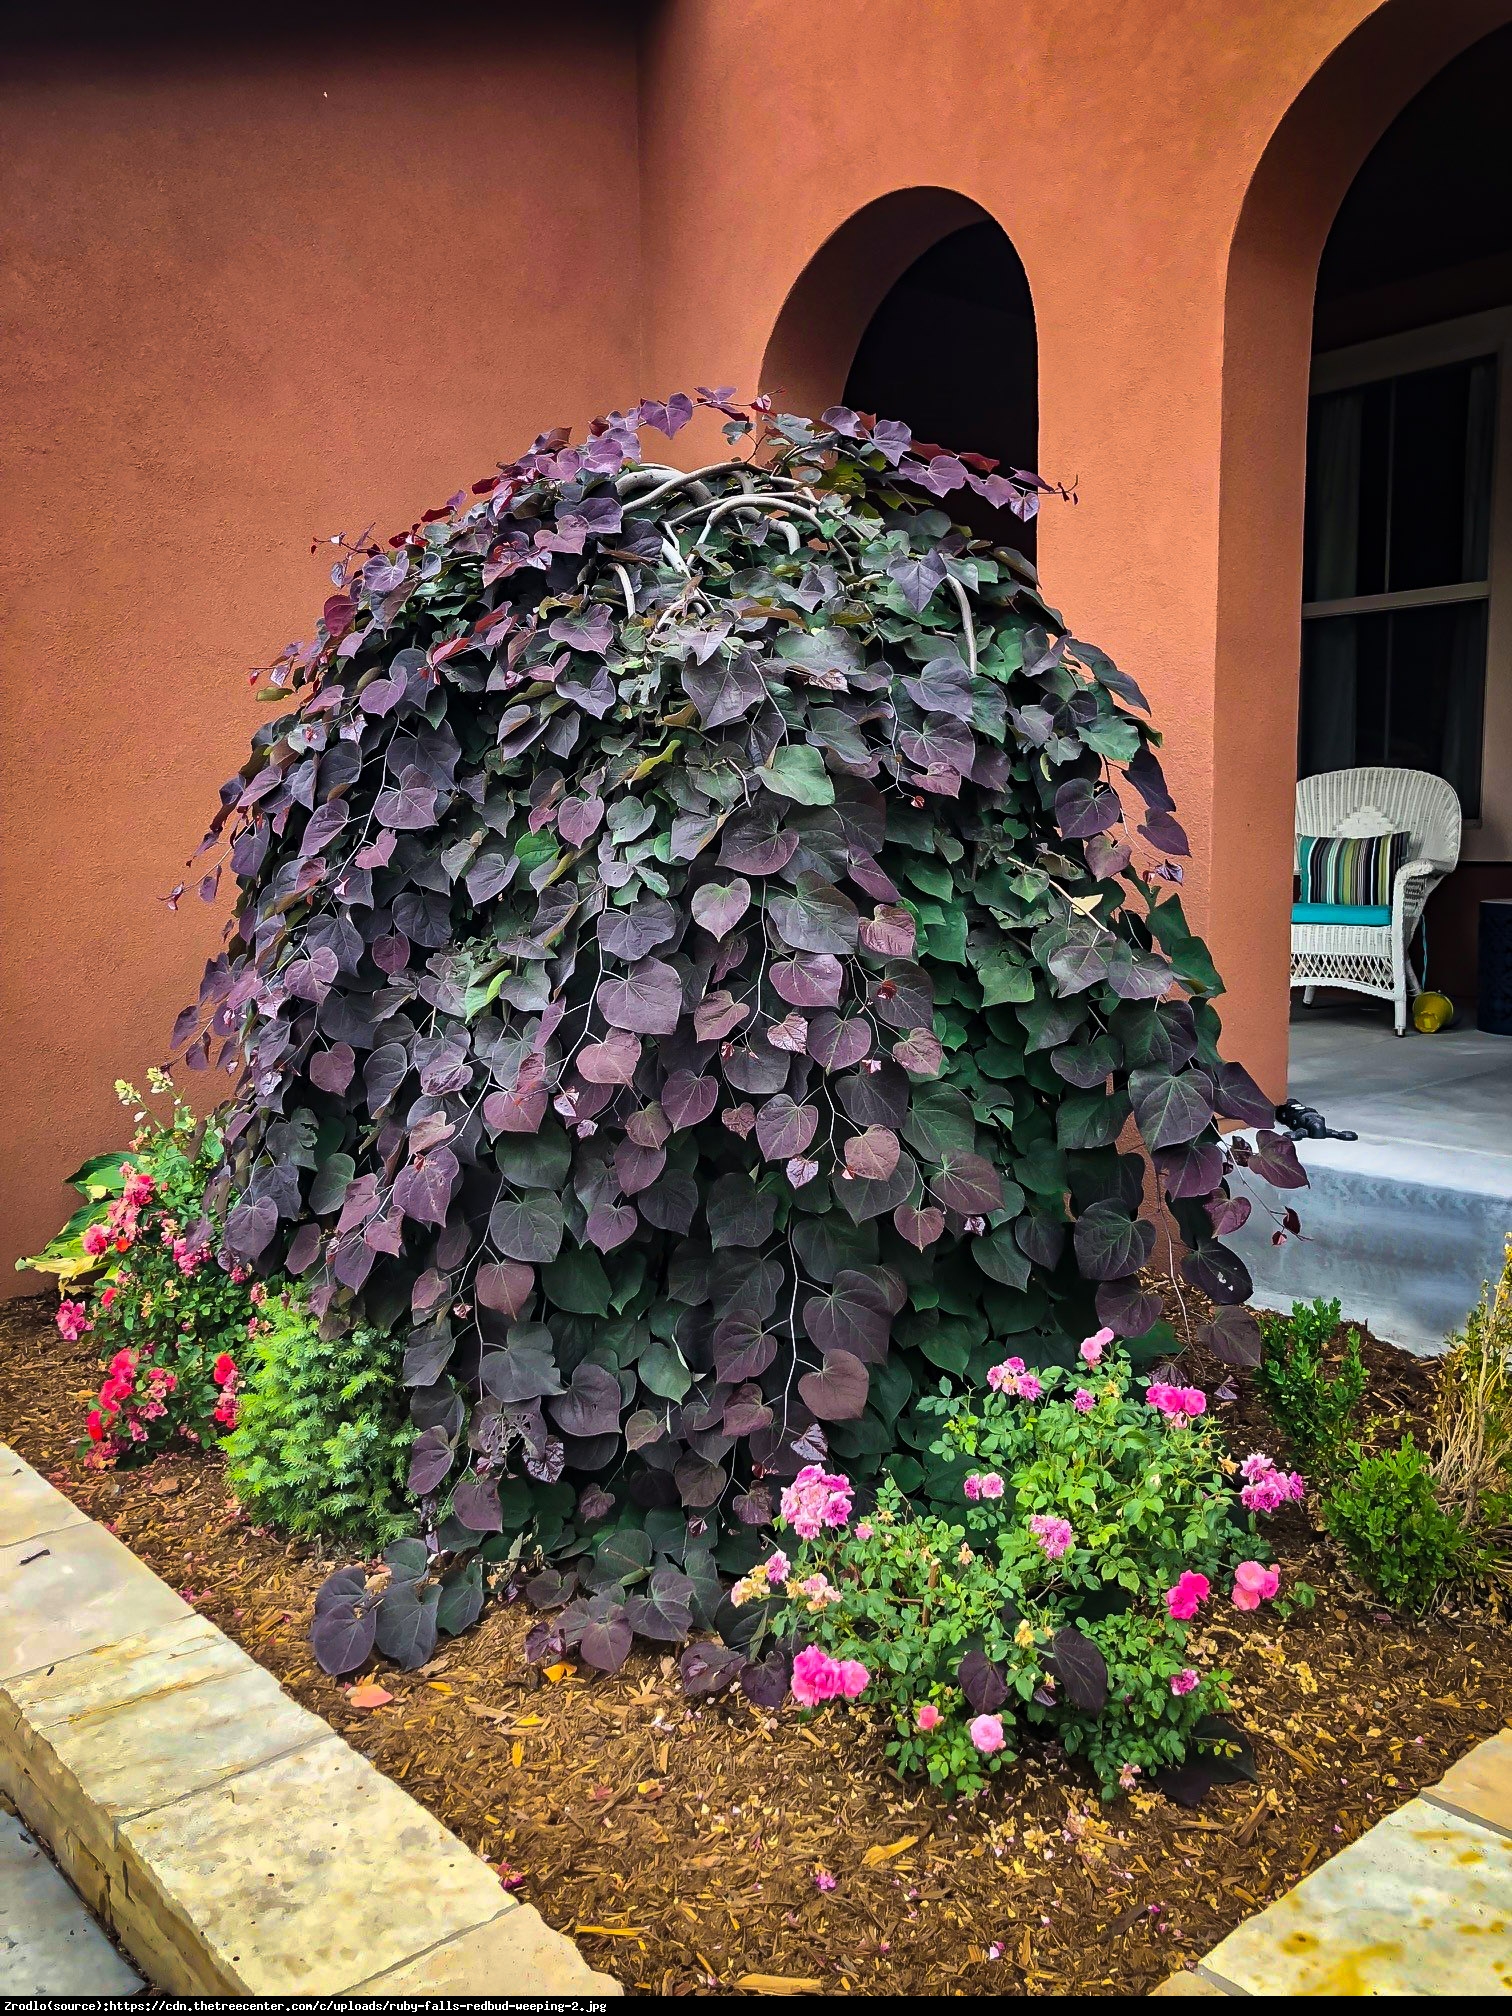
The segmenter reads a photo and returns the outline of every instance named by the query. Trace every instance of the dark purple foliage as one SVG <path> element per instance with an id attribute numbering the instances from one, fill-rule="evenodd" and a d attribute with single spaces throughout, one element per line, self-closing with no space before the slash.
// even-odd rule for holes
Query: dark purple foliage
<path id="1" fill-rule="evenodd" d="M 1063 626 L 1024 560 L 955 529 L 937 503 L 966 486 L 1028 516 L 1046 485 L 912 445 L 906 429 L 837 408 L 820 426 L 707 394 L 746 453 L 686 475 L 641 460 L 640 429 L 682 425 L 685 397 L 597 421 L 579 445 L 559 430 L 385 547 L 345 548 L 317 634 L 271 668 L 267 695 L 290 703 L 261 729 L 211 828 L 242 888 L 228 940 L 174 1038 L 235 1072 L 220 1189 L 229 1257 L 262 1272 L 297 1270 L 328 1332 L 362 1320 L 405 1329 L 428 1564 L 382 1597 L 377 1646 L 417 1664 L 440 1629 L 474 1608 L 458 1562 L 515 1558 L 522 1529 L 580 1556 L 605 1519 L 653 1545 L 599 1561 L 551 1640 L 612 1671 L 634 1630 L 671 1640 L 719 1601 L 713 1551 L 748 1562 L 770 1486 L 818 1458 L 922 1482 L 906 1430 L 916 1389 L 983 1373 L 1007 1334 L 1063 1359 L 1100 1317 L 1136 1337 L 1159 1315 L 1135 1281 L 1157 1238 L 1117 1144 L 1132 1114 L 1192 1250 L 1186 1272 L 1221 1303 L 1243 1299 L 1248 1281 L 1215 1234 L 1232 1216 L 1216 1116 L 1269 1118 L 1253 1082 L 1218 1056 L 1217 976 L 1169 887 L 1168 854 L 1184 852 L 1137 685 Z M 1289 1145 L 1266 1133 L 1249 1166 L 1283 1184 L 1300 1180 Z M 351 1657 L 367 1613 L 325 1631 Z M 729 1684 L 705 1647 L 700 1686 Z"/>

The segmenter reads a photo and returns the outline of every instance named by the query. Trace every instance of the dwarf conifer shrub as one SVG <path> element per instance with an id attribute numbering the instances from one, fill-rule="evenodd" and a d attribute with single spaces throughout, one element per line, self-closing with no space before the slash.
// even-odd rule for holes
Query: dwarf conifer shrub
<path id="1" fill-rule="evenodd" d="M 248 1378 L 239 1397 L 239 1420 L 224 1446 L 231 1485 L 253 1516 L 298 1537 L 340 1539 L 369 1548 L 385 1544 L 413 1528 L 413 1513 L 405 1492 L 409 1446 L 414 1436 L 399 1379 L 402 1346 L 390 1335 L 363 1323 L 322 1336 L 301 1295 L 287 1290 L 260 1296 L 244 1355 Z"/>
<path id="2" fill-rule="evenodd" d="M 1221 1240 L 1250 1210 L 1224 1180 L 1236 1155 L 1283 1186 L 1305 1180 L 1252 1079 L 1219 1055 L 1218 977 L 1176 894 L 1186 850 L 1138 686 L 1049 606 L 1026 562 L 955 527 L 940 501 L 964 488 L 1028 516 L 1046 485 L 913 442 L 906 427 L 834 408 L 818 424 L 700 394 L 726 415 L 729 458 L 688 474 L 642 459 L 642 430 L 676 431 L 693 411 L 683 396 L 596 422 L 578 445 L 558 430 L 385 546 L 345 547 L 316 633 L 272 667 L 265 690 L 276 705 L 210 829 L 241 888 L 229 939 L 175 1033 L 201 1062 L 229 1043 L 245 1060 L 226 1125 L 227 1256 L 301 1279 L 324 1330 L 402 1330 L 429 1561 L 382 1599 L 424 1608 L 431 1573 L 457 1578 L 538 1487 L 568 1572 L 554 1581 L 569 1638 L 593 1665 L 618 1664 L 636 1627 L 669 1639 L 713 1613 L 720 1566 L 748 1566 L 780 1480 L 822 1456 L 916 1489 L 932 1432 L 913 1400 L 942 1376 L 978 1381 L 1010 1337 L 1030 1363 L 1059 1363 L 1098 1321 L 1152 1353 L 1170 1342 L 1140 1277 L 1157 1235 L 1140 1213 L 1144 1160 L 1117 1145 L 1132 1115 L 1188 1243 L 1183 1272 L 1222 1306 L 1210 1340 L 1229 1358 L 1258 1357 L 1244 1266 Z M 331 1596 L 322 1656 L 354 1664 L 374 1639 L 372 1610 Z M 1217 1115 L 1260 1125 L 1259 1148 L 1219 1138 Z"/>

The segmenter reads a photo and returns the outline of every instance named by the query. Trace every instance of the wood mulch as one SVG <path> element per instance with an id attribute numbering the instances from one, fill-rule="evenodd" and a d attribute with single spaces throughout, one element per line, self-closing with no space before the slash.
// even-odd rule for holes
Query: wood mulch
<path id="1" fill-rule="evenodd" d="M 1220 1788 L 1195 1812 L 1140 1792 L 1110 1805 L 1053 1749 L 1010 1766 L 978 1802 L 957 1805 L 889 1775 L 879 1735 L 858 1718 L 760 1714 L 742 1702 L 687 1703 L 670 1659 L 637 1655 L 610 1681 L 568 1670 L 545 1680 L 521 1656 L 527 1616 L 502 1604 L 419 1673 L 376 1672 L 392 1702 L 362 1711 L 315 1665 L 305 1641 L 314 1590 L 333 1562 L 251 1526 L 229 1496 L 217 1458 L 175 1457 L 138 1472 L 89 1473 L 75 1446 L 99 1374 L 87 1342 L 62 1344 L 42 1299 L 0 1307 L 0 1435 L 242 1645 L 294 1695 L 410 1791 L 631 1992 L 1144 1993 L 1429 1782 L 1512 1714 L 1512 1633 L 1493 1611 L 1465 1609 L 1419 1625 L 1393 1619 L 1358 1590 L 1300 1511 L 1285 1513 L 1271 1529 L 1287 1585 L 1306 1578 L 1321 1591 L 1314 1611 L 1221 1615 L 1207 1633 L 1212 1652 L 1235 1670 L 1235 1713 L 1253 1737 L 1261 1784 Z M 1421 1418 L 1431 1389 L 1431 1368 L 1368 1340 L 1377 1402 Z M 1237 1452 L 1277 1443 L 1252 1394 L 1218 1404 Z"/>

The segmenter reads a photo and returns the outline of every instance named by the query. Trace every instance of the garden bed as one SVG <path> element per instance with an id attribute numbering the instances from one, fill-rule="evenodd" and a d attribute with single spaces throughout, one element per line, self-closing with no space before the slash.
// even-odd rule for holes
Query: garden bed
<path id="1" fill-rule="evenodd" d="M 690 1993 L 787 1986 L 871 1993 L 1143 1993 L 1407 1798 L 1512 1714 L 1512 1634 L 1496 1613 L 1463 1611 L 1406 1624 L 1352 1588 L 1302 1512 L 1283 1512 L 1269 1529 L 1286 1588 L 1305 1578 L 1321 1592 L 1312 1612 L 1228 1614 L 1205 1634 L 1210 1654 L 1235 1670 L 1234 1713 L 1253 1739 L 1261 1786 L 1220 1787 L 1194 1812 L 1143 1792 L 1103 1807 L 1088 1779 L 1049 1750 L 1009 1768 L 979 1802 L 957 1806 L 894 1779 L 860 1718 L 761 1714 L 742 1701 L 688 1704 L 671 1661 L 636 1653 L 613 1680 L 562 1669 L 544 1679 L 522 1657 L 527 1615 L 501 1606 L 418 1673 L 376 1672 L 392 1701 L 365 1711 L 317 1667 L 305 1642 L 314 1591 L 333 1561 L 253 1528 L 229 1498 L 219 1459 L 170 1457 L 140 1471 L 87 1471 L 76 1453 L 81 1422 L 99 1381 L 90 1343 L 62 1344 L 41 1298 L 0 1311 L 0 1438 L 10 1443 L 454 1831 L 631 1991 Z M 1417 1421 L 1426 1416 L 1432 1369 L 1367 1339 L 1374 1405 Z M 1275 1446 L 1275 1433 L 1250 1394 L 1216 1404 L 1235 1448 Z M 1235 1374 L 1191 1366 L 1210 1391 Z"/>

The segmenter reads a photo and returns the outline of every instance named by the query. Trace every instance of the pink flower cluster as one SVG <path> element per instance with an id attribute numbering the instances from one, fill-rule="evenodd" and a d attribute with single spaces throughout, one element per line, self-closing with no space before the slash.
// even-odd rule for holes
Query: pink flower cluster
<path id="1" fill-rule="evenodd" d="M 170 1243 L 174 1259 L 181 1273 L 187 1276 L 191 1275 L 210 1258 L 210 1249 L 206 1246 L 193 1246 L 186 1236 L 180 1235 L 169 1240 L 165 1230 L 164 1243 Z"/>
<path id="2" fill-rule="evenodd" d="M 1068 1520 L 1053 1515 L 1037 1514 L 1028 1519 L 1029 1530 L 1049 1560 L 1058 1560 L 1070 1549 L 1074 1540 L 1073 1528 Z"/>
<path id="3" fill-rule="evenodd" d="M 1207 1577 L 1194 1571 L 1185 1571 L 1174 1586 L 1166 1592 L 1165 1603 L 1172 1620 L 1187 1621 L 1194 1617 L 1201 1604 L 1207 1600 L 1211 1592 L 1211 1584 Z"/>
<path id="4" fill-rule="evenodd" d="M 55 1319 L 56 1326 L 64 1341 L 73 1342 L 95 1327 L 88 1317 L 86 1305 L 78 1300 L 61 1300 Z"/>
<path id="5" fill-rule="evenodd" d="M 234 1360 L 228 1353 L 220 1353 L 212 1368 L 211 1379 L 220 1390 L 220 1396 L 213 1414 L 214 1420 L 228 1431 L 236 1427 L 239 1411 L 239 1403 L 236 1396 L 240 1376 Z"/>
<path id="6" fill-rule="evenodd" d="M 1114 1331 L 1110 1328 L 1104 1327 L 1082 1341 L 1079 1347 L 1080 1356 L 1089 1367 L 1094 1367 L 1099 1364 L 1107 1347 L 1114 1342 Z"/>
<path id="7" fill-rule="evenodd" d="M 764 1572 L 768 1582 L 773 1587 L 779 1587 L 784 1583 L 791 1571 L 791 1564 L 786 1554 L 777 1549 L 764 1565 Z"/>
<path id="8" fill-rule="evenodd" d="M 1083 1413 L 1091 1412 L 1096 1406 L 1096 1396 L 1090 1388 L 1078 1387 L 1075 1392 L 1073 1400 L 1073 1405 L 1076 1411 Z"/>
<path id="9" fill-rule="evenodd" d="M 801 1581 L 798 1586 L 801 1593 L 808 1601 L 812 1608 L 821 1608 L 841 1600 L 841 1592 L 821 1573 L 816 1573 Z"/>
<path id="10" fill-rule="evenodd" d="M 1299 1472 L 1287 1473 L 1279 1470 L 1271 1458 L 1260 1452 L 1254 1452 L 1241 1464 L 1241 1474 L 1247 1480 L 1240 1493 L 1242 1503 L 1249 1511 L 1271 1513 L 1287 1502 L 1301 1502 L 1305 1495 L 1305 1481 Z"/>
<path id="11" fill-rule="evenodd" d="M 1255 1561 L 1240 1562 L 1236 1568 L 1231 1598 L 1234 1607 L 1242 1611 L 1254 1611 L 1265 1601 L 1273 1600 L 1279 1589 L 1279 1572 L 1273 1568 L 1267 1568 Z"/>
<path id="12" fill-rule="evenodd" d="M 971 1472 L 963 1482 L 963 1495 L 970 1501 L 1001 1499 L 1005 1488 L 1003 1477 L 995 1472 L 983 1473 Z"/>
<path id="13" fill-rule="evenodd" d="M 844 1475 L 826 1473 L 820 1465 L 809 1465 L 799 1471 L 793 1483 L 784 1489 L 781 1499 L 781 1516 L 802 1539 L 813 1541 L 824 1527 L 839 1528 L 848 1524 L 852 1507 L 852 1485 Z"/>
<path id="14" fill-rule="evenodd" d="M 791 1682 L 793 1696 L 802 1706 L 811 1707 L 835 1698 L 856 1699 L 865 1690 L 871 1676 L 864 1664 L 856 1660 L 836 1660 L 816 1645 L 809 1645 L 799 1652 L 794 1661 Z"/>
<path id="15" fill-rule="evenodd" d="M 123 1192 L 123 1201 L 130 1208 L 138 1210 L 151 1200 L 156 1190 L 154 1179 L 146 1172 L 128 1164 L 122 1164 L 122 1174 L 124 1179 Z"/>
<path id="16" fill-rule="evenodd" d="M 163 1367 L 150 1367 L 139 1392 L 137 1385 L 138 1351 L 124 1347 L 113 1355 L 99 1393 L 99 1405 L 86 1416 L 86 1431 L 95 1448 L 90 1459 L 106 1465 L 129 1443 L 145 1441 L 149 1432 L 144 1422 L 162 1418 L 166 1413 L 166 1398 L 177 1387 L 177 1375 Z"/>
<path id="17" fill-rule="evenodd" d="M 1172 1385 L 1157 1381 L 1150 1384 L 1146 1393 L 1146 1400 L 1169 1418 L 1201 1416 L 1207 1409 L 1206 1394 L 1200 1388 Z"/>
<path id="18" fill-rule="evenodd" d="M 991 1390 L 1033 1401 L 1041 1397 L 1043 1390 L 1042 1383 L 1036 1375 L 1027 1371 L 1024 1359 L 1014 1356 L 990 1368 L 987 1374 L 987 1382 Z"/>

